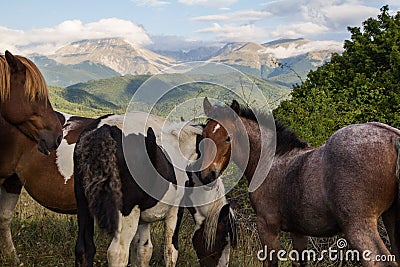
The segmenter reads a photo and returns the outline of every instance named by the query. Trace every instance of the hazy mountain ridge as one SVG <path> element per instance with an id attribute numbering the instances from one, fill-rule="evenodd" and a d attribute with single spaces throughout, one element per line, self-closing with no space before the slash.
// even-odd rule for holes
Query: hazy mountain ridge
<path id="1" fill-rule="evenodd" d="M 84 40 L 72 43 L 57 50 L 55 54 L 49 57 L 52 59 L 63 64 L 76 64 L 86 60 L 96 63 L 101 64 L 110 68 L 122 75 L 131 74 L 154 74 L 172 65 L 176 60 L 155 53 L 145 48 L 136 47 L 121 38 L 107 38 L 105 39 Z"/>
<path id="2" fill-rule="evenodd" d="M 222 63 L 230 65 L 239 65 L 261 70 L 262 65 L 273 68 L 277 66 L 277 60 L 272 53 L 265 53 L 265 48 L 261 45 L 254 43 L 249 42 L 247 43 L 231 43 L 224 46 L 219 52 L 216 56 L 212 57 L 209 61 Z"/>
<path id="3" fill-rule="evenodd" d="M 187 50 L 179 50 L 175 51 L 165 50 L 154 50 L 156 53 L 173 58 L 178 61 L 180 62 L 195 61 L 205 61 L 217 54 L 220 49 L 221 48 L 216 46 L 204 47 L 206 46 L 202 46 L 200 47 Z"/>
<path id="4" fill-rule="evenodd" d="M 221 47 L 214 45 L 207 47 L 202 43 L 200 47 L 183 50 L 172 50 L 152 51 L 148 49 L 134 46 L 121 38 L 107 38 L 103 39 L 84 40 L 72 43 L 57 50 L 55 54 L 47 57 L 35 55 L 31 57 L 43 72 L 46 79 L 50 85 L 61 86 L 67 86 L 82 82 L 123 75 L 150 75 L 155 74 L 177 63 L 196 61 L 206 61 L 223 63 L 234 67 L 243 72 L 259 78 L 270 79 L 275 82 L 289 86 L 294 83 L 299 82 L 298 75 L 304 78 L 310 69 L 315 69 L 330 59 L 331 54 L 340 51 L 334 47 L 320 43 L 318 47 L 313 47 L 314 42 L 304 39 L 282 39 L 262 44 L 258 44 L 250 42 L 236 43 L 229 43 Z"/>
<path id="5" fill-rule="evenodd" d="M 323 47 L 324 43 L 318 43 L 319 46 L 313 48 L 313 42 L 302 38 L 296 39 L 282 39 L 262 44 L 258 44 L 249 42 L 245 43 L 231 43 L 224 46 L 216 56 L 212 57 L 209 61 L 214 62 L 219 62 L 237 67 L 247 73 L 266 79 L 274 78 L 273 80 L 290 85 L 295 82 L 300 82 L 298 76 L 304 78 L 310 70 L 313 70 L 329 60 L 332 54 L 342 52 L 339 48 L 327 43 L 326 47 Z M 291 73 L 291 79 L 286 78 L 279 80 L 278 75 Z"/>

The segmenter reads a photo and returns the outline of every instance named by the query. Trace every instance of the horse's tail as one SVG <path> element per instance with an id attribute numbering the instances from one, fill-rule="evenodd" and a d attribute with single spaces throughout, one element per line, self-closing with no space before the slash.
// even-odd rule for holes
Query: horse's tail
<path id="1" fill-rule="evenodd" d="M 117 163 L 117 151 L 118 143 L 117 141 L 121 131 L 115 126 L 104 125 L 100 128 L 90 132 L 82 136 L 80 142 L 81 143 L 74 154 L 81 160 L 78 161 L 82 183 L 89 210 L 96 219 L 99 227 L 110 234 L 114 234 L 118 228 L 119 220 L 119 214 L 122 204 L 121 182 L 119 178 L 119 169 Z"/>

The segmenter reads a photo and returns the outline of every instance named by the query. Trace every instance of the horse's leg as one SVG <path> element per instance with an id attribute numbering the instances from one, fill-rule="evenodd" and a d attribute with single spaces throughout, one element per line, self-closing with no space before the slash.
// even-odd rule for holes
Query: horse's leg
<path id="1" fill-rule="evenodd" d="M 179 207 L 173 206 L 169 211 L 165 219 L 165 241 L 164 258 L 166 266 L 167 267 L 174 267 L 176 264 L 178 256 L 178 251 L 176 247 L 174 246 L 173 242 L 175 230 L 178 225 L 178 213 Z"/>
<path id="2" fill-rule="evenodd" d="M 396 222 L 397 210 L 397 205 L 393 205 L 389 210 L 382 214 L 382 218 L 389 238 L 391 247 L 391 253 L 396 256 L 396 261 L 399 262 L 400 260 L 400 252 L 399 247 L 397 243 L 396 236 L 396 227 L 400 227 L 400 225 L 396 226 Z"/>
<path id="3" fill-rule="evenodd" d="M 292 266 L 299 266 L 304 267 L 302 266 L 307 266 L 307 259 L 303 259 L 302 256 L 303 255 L 302 252 L 307 249 L 308 239 L 308 237 L 306 236 L 293 233 L 291 233 L 293 246 L 293 249 L 297 251 L 298 252 L 300 257 L 299 262 L 294 262 L 293 261 Z"/>
<path id="4" fill-rule="evenodd" d="M 136 205 L 128 216 L 123 216 L 119 212 L 119 223 L 118 228 L 110 245 L 107 252 L 108 264 L 109 267 L 120 267 L 128 265 L 129 255 L 129 250 L 131 242 L 136 234 L 140 217 L 140 209 Z"/>
<path id="5" fill-rule="evenodd" d="M 130 248 L 130 262 L 133 267 L 137 267 L 138 265 L 138 256 L 137 251 L 139 247 L 140 237 L 139 232 L 140 234 L 140 224 L 138 228 L 138 229 L 131 243 Z"/>
<path id="6" fill-rule="evenodd" d="M 263 262 L 264 267 L 270 266 L 268 267 L 277 267 L 278 265 L 277 252 L 280 248 L 280 243 L 279 239 L 280 229 L 279 223 L 271 218 L 275 216 L 270 216 L 271 220 L 267 221 L 263 216 L 257 215 L 256 217 L 256 221 L 259 237 L 263 247 L 262 249 L 267 248 L 267 252 L 266 258 Z"/>
<path id="7" fill-rule="evenodd" d="M 141 224 L 143 225 L 139 225 L 138 231 L 135 237 L 134 242 L 136 241 L 136 250 L 135 252 L 136 256 L 135 258 L 131 257 L 131 264 L 135 267 L 147 267 L 149 266 L 152 255 L 153 249 L 153 245 L 151 241 L 150 230 L 150 224 Z M 134 252 L 132 251 L 133 247 L 132 246 L 131 252 Z"/>
<path id="8" fill-rule="evenodd" d="M 10 229 L 15 207 L 18 201 L 20 193 L 21 193 L 22 185 L 17 175 L 13 175 L 6 180 L 0 188 L 0 247 L 2 256 L 5 260 L 10 261 L 14 264 L 19 264 L 19 260 L 12 240 L 11 229 Z"/>
<path id="9" fill-rule="evenodd" d="M 94 220 L 90 213 L 86 199 L 83 192 L 83 188 L 81 188 L 77 182 L 78 177 L 75 177 L 75 193 L 77 200 L 77 209 L 78 231 L 78 236 L 76 241 L 75 250 L 75 267 L 88 267 L 93 266 L 94 257 L 96 250 L 93 238 L 94 234 Z"/>
<path id="10" fill-rule="evenodd" d="M 365 217 L 363 221 L 357 220 L 350 220 L 344 231 L 346 237 L 349 242 L 351 247 L 359 251 L 360 258 L 361 262 L 364 267 L 375 266 L 373 267 L 383 266 L 387 267 L 391 266 L 396 267 L 398 266 L 396 262 L 382 261 L 377 261 L 374 259 L 381 259 L 381 257 L 387 257 L 391 254 L 380 237 L 377 226 L 378 227 L 377 218 L 367 219 Z"/>

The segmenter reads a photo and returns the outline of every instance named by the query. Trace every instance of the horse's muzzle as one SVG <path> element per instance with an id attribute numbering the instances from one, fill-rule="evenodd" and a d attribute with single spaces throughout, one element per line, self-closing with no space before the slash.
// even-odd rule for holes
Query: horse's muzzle
<path id="1" fill-rule="evenodd" d="M 54 137 L 48 133 L 41 133 L 43 134 L 39 134 L 38 149 L 39 151 L 45 155 L 49 155 L 50 153 L 51 152 L 57 149 L 61 143 L 63 136 L 60 134 Z"/>
<path id="2" fill-rule="evenodd" d="M 217 179 L 219 175 L 219 171 L 213 170 L 208 170 L 210 171 L 204 170 L 200 172 L 199 173 L 199 178 L 201 182 L 205 185 L 212 183 Z"/>

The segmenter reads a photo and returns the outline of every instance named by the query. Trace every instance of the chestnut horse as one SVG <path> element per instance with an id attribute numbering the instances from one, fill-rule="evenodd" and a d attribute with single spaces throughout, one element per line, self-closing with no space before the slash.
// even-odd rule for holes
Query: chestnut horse
<path id="1" fill-rule="evenodd" d="M 59 147 L 47 157 L 34 148 L 35 144 L 34 141 L 28 138 L 17 129 L 9 125 L 3 128 L 3 139 L 5 139 L 32 148 L 26 151 L 22 151 L 18 161 L 16 165 L 14 174 L 7 178 L 0 188 L 0 255 L 8 258 L 15 263 L 19 262 L 12 240 L 11 235 L 10 226 L 14 211 L 17 202 L 23 185 L 33 199 L 43 206 L 55 212 L 67 214 L 76 214 L 77 208 L 74 193 L 73 160 L 73 151 L 77 140 L 82 131 L 90 124 L 96 120 L 94 119 L 55 112 L 63 126 L 63 138 Z M 203 225 L 208 215 L 212 215 L 205 206 L 194 208 L 191 212 L 196 213 L 195 219 L 196 229 L 204 229 Z M 199 259 L 206 257 L 215 261 L 215 265 L 208 266 L 216 266 L 219 261 L 219 257 L 229 257 L 229 251 L 224 246 L 221 251 L 216 250 L 212 252 L 212 257 L 210 252 L 205 251 L 201 257 L 199 254 Z M 160 130 L 164 123 L 163 119 L 152 116 L 150 121 L 153 128 Z M 145 251 L 144 247 L 152 244 L 147 234 L 148 238 L 138 242 L 137 251 Z M 198 251 L 204 251 L 204 240 L 201 238 L 196 238 L 194 248 Z M 136 119 L 140 122 L 144 122 L 147 118 L 147 114 L 137 114 Z M 139 227 L 140 232 L 144 232 L 140 236 L 144 239 L 149 228 Z M 219 240 L 217 236 L 215 242 L 219 244 L 225 242 L 225 237 Z M 223 221 L 217 227 L 224 232 Z M 139 234 L 135 239 L 139 240 Z M 146 257 L 151 254 L 147 253 Z M 223 249 L 224 253 L 220 253 Z"/>
<path id="2" fill-rule="evenodd" d="M 383 242 L 378 232 L 378 218 L 382 216 L 391 244 L 391 252 L 399 259 L 399 243 L 400 239 L 399 210 L 400 130 L 381 123 L 370 123 L 350 125 L 339 130 L 330 137 L 323 146 L 312 148 L 279 122 L 275 122 L 276 134 L 276 148 L 271 168 L 262 184 L 250 194 L 251 203 L 255 211 L 259 236 L 263 246 L 267 246 L 269 251 L 279 251 L 279 232 L 283 231 L 292 232 L 294 249 L 301 253 L 307 246 L 307 236 L 324 237 L 343 233 L 352 248 L 361 253 L 370 250 L 368 258 L 359 257 L 363 266 L 398 266 L 395 261 L 384 262 L 374 261 L 381 255 L 390 259 L 390 252 Z M 261 143 L 260 132 L 263 126 L 268 131 L 274 131 L 273 127 L 257 123 L 257 116 L 251 109 L 243 108 L 234 100 L 230 107 L 214 106 L 206 98 L 203 104 L 206 115 L 210 118 L 203 131 L 203 137 L 211 139 L 216 147 L 216 154 L 213 159 L 207 158 L 213 148 L 207 143 L 204 147 L 204 158 L 205 166 L 199 177 L 204 182 L 213 180 L 224 170 L 231 153 L 233 161 L 242 169 L 247 180 L 251 181 L 260 156 Z M 243 166 L 240 151 L 245 150 L 244 143 L 239 141 L 244 136 L 248 137 L 250 150 L 247 166 Z M 279 266 L 276 254 L 267 256 L 264 266 Z M 239 125 L 243 125 L 246 132 L 238 132 Z M 304 266 L 306 258 L 299 262 Z"/>
<path id="3" fill-rule="evenodd" d="M 13 56 L 10 52 L 6 51 L 4 56 L 0 54 L 0 125 L 9 124 L 14 126 L 29 138 L 38 144 L 38 149 L 43 153 L 47 155 L 52 151 L 56 149 L 61 141 L 62 135 L 61 126 L 53 110 L 48 98 L 48 90 L 44 78 L 34 63 L 25 57 L 19 56 Z M 11 140 L 0 138 L 1 142 L 0 171 L 0 179 L 6 175 L 7 171 L 12 175 L 13 167 L 9 158 L 11 151 L 15 153 L 19 149 L 14 147 Z M 6 154 L 7 160 L 5 158 Z"/>
<path id="4" fill-rule="evenodd" d="M 91 123 L 94 119 L 75 116 L 55 112 L 57 119 L 63 126 L 64 136 L 59 147 L 47 156 L 39 152 L 35 147 L 35 142 L 25 135 L 15 127 L 5 121 L 0 131 L 0 140 L 6 140 L 9 144 L 13 144 L 14 148 L 10 150 L 7 158 L 12 162 L 11 171 L 0 177 L 6 179 L 0 187 L 0 255 L 15 263 L 19 262 L 12 239 L 10 227 L 14 211 L 16 205 L 23 185 L 33 199 L 43 206 L 53 211 L 66 214 L 76 214 L 76 202 L 73 190 L 73 164 L 72 155 L 75 144 L 80 133 L 87 125 Z"/>
<path id="5" fill-rule="evenodd" d="M 5 55 L 0 55 L 0 185 L 1 189 L 0 196 L 0 201 L 1 205 L 11 205 L 14 209 L 15 204 L 11 203 L 6 192 L 13 192 L 13 186 L 12 182 L 7 182 L 8 178 L 15 174 L 17 166 L 23 154 L 35 150 L 39 150 L 43 155 L 47 155 L 58 147 L 62 138 L 62 132 L 61 125 L 53 110 L 48 98 L 48 90 L 44 78 L 34 63 L 28 59 L 21 56 L 15 56 L 6 50 Z M 17 260 L 14 247 L 11 240 L 11 234 L 9 230 L 9 224 L 12 217 L 12 212 L 7 209 L 0 208 L 0 248 L 6 256 Z"/>

